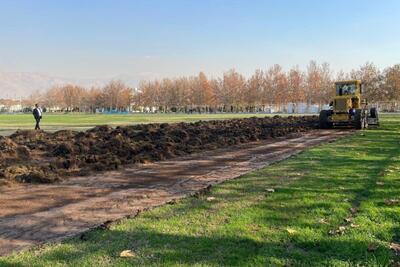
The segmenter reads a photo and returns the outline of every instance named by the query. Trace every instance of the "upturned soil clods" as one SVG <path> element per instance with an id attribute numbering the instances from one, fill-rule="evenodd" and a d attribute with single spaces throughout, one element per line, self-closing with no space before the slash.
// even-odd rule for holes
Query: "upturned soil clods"
<path id="1" fill-rule="evenodd" d="M 192 153 L 282 136 L 317 128 L 318 122 L 318 116 L 284 117 L 272 117 L 206 121 L 201 121 L 193 123 L 159 124 L 145 124 L 112 128 L 108 126 L 99 126 L 84 132 L 79 132 L 64 130 L 53 133 L 41 131 L 18 131 L 8 137 L 0 137 L 0 184 L 13 181 L 27 183 L 53 183 L 69 176 L 86 175 L 98 171 L 103 171 L 116 169 L 123 165 L 156 161 L 186 155 Z"/>

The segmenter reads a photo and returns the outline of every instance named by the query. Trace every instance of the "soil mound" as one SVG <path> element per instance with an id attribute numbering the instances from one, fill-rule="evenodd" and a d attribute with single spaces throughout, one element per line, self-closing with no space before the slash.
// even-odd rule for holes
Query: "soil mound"
<path id="1" fill-rule="evenodd" d="M 206 121 L 199 121 L 194 123 L 158 124 L 146 124 L 113 128 L 105 125 L 95 127 L 85 132 L 61 131 L 50 133 L 39 131 L 18 131 L 9 137 L 0 137 L 0 178 L 19 182 L 40 183 L 50 183 L 71 175 L 85 175 L 95 171 L 102 171 L 116 169 L 122 165 L 162 160 L 201 151 L 208 150 L 265 139 L 283 136 L 292 133 L 301 132 L 316 128 L 318 124 L 318 117 L 314 116 L 292 117 L 282 117 L 276 116 L 272 117 Z"/>

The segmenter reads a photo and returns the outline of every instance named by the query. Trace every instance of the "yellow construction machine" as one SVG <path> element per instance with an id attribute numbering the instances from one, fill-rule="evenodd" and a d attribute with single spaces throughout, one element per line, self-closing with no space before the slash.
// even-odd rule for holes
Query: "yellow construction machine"
<path id="1" fill-rule="evenodd" d="M 369 108 L 367 100 L 362 98 L 363 90 L 363 83 L 359 80 L 350 80 L 348 81 L 339 81 L 335 83 L 335 95 L 334 99 L 330 104 L 330 110 L 321 110 L 319 117 L 320 128 L 327 129 L 337 127 L 349 127 L 359 129 L 368 128 L 369 125 L 379 126 L 378 110 L 373 107 Z"/>

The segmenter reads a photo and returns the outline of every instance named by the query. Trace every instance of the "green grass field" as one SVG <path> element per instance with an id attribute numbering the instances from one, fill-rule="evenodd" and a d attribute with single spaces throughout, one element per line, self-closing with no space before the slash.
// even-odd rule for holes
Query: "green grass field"
<path id="1" fill-rule="evenodd" d="M 128 125 L 142 123 L 157 123 L 190 122 L 204 120 L 240 118 L 255 116 L 271 116 L 267 114 L 211 114 L 140 114 L 118 115 L 88 114 L 79 113 L 73 114 L 46 114 L 45 112 L 41 125 L 43 130 L 54 131 L 63 129 L 84 130 L 99 125 L 105 125 L 105 124 L 114 126 L 121 125 Z M 35 122 L 32 115 L 28 114 L 17 114 L 13 115 L 7 114 L 0 114 L 0 135 L 7 135 L 19 129 L 34 129 Z"/>
<path id="2" fill-rule="evenodd" d="M 96 230 L 89 232 L 84 241 L 74 237 L 60 244 L 49 245 L 42 248 L 0 259 L 0 266 L 399 266 L 400 259 L 390 247 L 390 243 L 400 243 L 400 179 L 400 138 L 400 116 L 384 116 L 381 128 L 357 132 L 352 136 L 308 150 L 294 157 L 217 186 L 206 196 L 188 198 L 173 205 L 168 205 L 143 213 L 134 219 L 128 219 L 112 226 L 110 230 Z M 129 258 L 120 258 L 118 253 L 127 249 L 133 250 L 134 256 Z M 214 201 L 206 201 L 209 196 L 215 197 Z M 272 194 L 267 191 L 271 188 L 276 189 Z"/>

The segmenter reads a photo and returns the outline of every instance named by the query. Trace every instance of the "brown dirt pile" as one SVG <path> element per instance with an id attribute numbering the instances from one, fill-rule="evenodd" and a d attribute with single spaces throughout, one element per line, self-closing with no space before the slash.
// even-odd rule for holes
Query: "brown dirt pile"
<path id="1" fill-rule="evenodd" d="M 161 124 L 146 124 L 113 128 L 106 126 L 99 126 L 85 132 L 61 131 L 50 133 L 39 131 L 18 131 L 9 137 L 0 137 L 0 181 L 13 181 L 35 183 L 47 183 L 54 182 L 71 175 L 85 175 L 95 171 L 102 171 L 116 169 L 122 165 L 162 160 L 191 153 L 276 137 L 317 128 L 318 120 L 317 116 L 291 117 L 276 117 L 238 119 L 211 121 L 201 121 L 193 123 Z"/>

